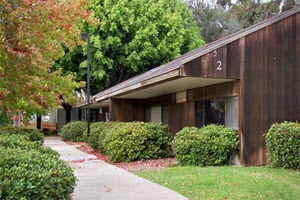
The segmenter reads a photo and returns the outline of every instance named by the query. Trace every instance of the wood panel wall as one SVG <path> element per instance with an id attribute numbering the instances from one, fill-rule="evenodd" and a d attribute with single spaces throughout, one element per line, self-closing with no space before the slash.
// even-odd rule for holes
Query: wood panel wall
<path id="1" fill-rule="evenodd" d="M 273 123 L 287 121 L 300 121 L 300 97 L 299 84 L 300 86 L 299 59 L 300 55 L 299 50 L 299 25 L 300 27 L 299 13 L 276 23 L 245 37 L 245 51 L 244 70 L 242 78 L 243 92 L 242 100 L 243 108 L 243 123 L 241 127 L 243 148 L 242 149 L 242 163 L 248 165 L 263 165 L 267 163 L 265 141 L 263 134 L 265 134 Z"/>
<path id="2" fill-rule="evenodd" d="M 121 121 L 125 122 L 138 121 L 144 121 L 145 116 L 144 111 L 144 102 L 143 100 L 133 99 L 123 99 L 111 98 L 110 101 L 110 117 L 111 121 Z"/>
<path id="3" fill-rule="evenodd" d="M 213 99 L 223 97 L 234 96 L 238 96 L 239 94 L 239 81 L 234 81 L 230 82 L 222 83 L 204 87 L 193 89 L 193 99 L 194 101 L 208 99 Z"/>
<path id="4" fill-rule="evenodd" d="M 235 48 L 237 44 L 233 43 L 235 44 L 226 45 L 218 49 L 204 55 L 189 62 L 184 65 L 183 71 L 185 76 L 192 77 L 217 78 L 223 78 L 238 79 L 240 78 L 239 69 L 238 58 L 235 57 L 239 50 Z"/>
<path id="5" fill-rule="evenodd" d="M 231 87 L 225 84 L 210 86 L 193 90 L 195 100 L 209 98 L 215 98 L 231 94 L 235 94 L 239 95 L 239 131 L 241 143 L 241 151 L 240 155 L 242 164 L 251 165 L 263 165 L 267 163 L 265 140 L 263 134 L 265 134 L 273 123 L 287 121 L 300 121 L 300 14 L 298 13 L 228 44 L 218 49 L 191 61 L 185 65 L 184 70 L 186 76 L 210 77 L 221 78 L 236 78 L 240 79 L 238 86 Z M 223 73 L 215 71 L 217 61 L 226 62 L 222 69 Z"/>
<path id="6" fill-rule="evenodd" d="M 194 126 L 195 122 L 194 120 L 195 118 L 195 106 L 194 102 L 188 102 L 186 103 L 182 103 L 172 104 L 170 105 L 169 116 L 169 124 L 170 132 L 174 134 L 181 130 L 181 129 L 185 127 Z"/>

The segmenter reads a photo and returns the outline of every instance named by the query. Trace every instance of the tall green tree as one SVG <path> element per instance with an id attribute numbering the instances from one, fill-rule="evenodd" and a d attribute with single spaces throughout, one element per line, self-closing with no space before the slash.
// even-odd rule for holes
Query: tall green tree
<path id="1" fill-rule="evenodd" d="M 41 114 L 45 113 L 48 109 L 52 108 L 61 102 L 61 94 L 71 103 L 76 103 L 74 92 L 74 88 L 79 86 L 70 75 L 64 77 L 60 76 L 60 72 L 49 73 L 54 61 L 63 55 L 62 44 L 70 49 L 74 47 L 75 43 L 79 43 L 80 35 L 80 27 L 83 19 L 88 20 L 90 13 L 87 9 L 88 1 L 82 0 L 62 0 L 64 1 L 50 0 L 45 1 L 39 0 L 0 0 L 0 85 L 0 107 L 13 113 L 24 111 L 28 114 L 34 113 Z"/>
<path id="2" fill-rule="evenodd" d="M 256 1 L 250 0 L 238 0 L 236 4 L 233 4 L 229 11 L 232 16 L 236 17 L 241 24 L 242 24 L 243 28 L 245 28 L 259 22 L 274 16 L 280 13 L 281 12 L 289 10 L 295 7 L 300 5 L 300 1 L 298 0 L 273 0 L 265 2 L 260 0 Z"/>
<path id="3" fill-rule="evenodd" d="M 131 77 L 168 62 L 173 59 L 204 44 L 203 40 L 189 10 L 185 4 L 178 0 L 93 0 L 91 8 L 94 12 L 94 17 L 98 18 L 100 23 L 96 27 L 85 24 L 83 31 L 88 32 L 91 36 L 91 76 L 92 94 L 121 82 Z M 66 54 L 65 57 L 58 61 L 55 68 L 62 68 L 63 73 L 76 72 L 78 80 L 85 80 L 86 62 L 82 62 L 78 67 L 79 62 L 86 59 L 82 56 L 83 51 L 79 48 Z"/>
<path id="4" fill-rule="evenodd" d="M 228 11 L 228 7 L 231 6 L 231 1 L 223 0 L 225 1 L 217 1 L 217 5 L 214 1 L 198 0 L 187 0 L 186 3 L 191 11 L 192 11 L 194 20 L 196 21 L 197 25 L 201 30 L 201 34 L 206 42 L 209 43 L 216 40 L 228 35 L 243 28 L 241 24 L 234 15 L 230 15 Z"/>
<path id="5" fill-rule="evenodd" d="M 201 29 L 201 34 L 206 42 L 211 42 L 247 27 L 278 14 L 279 13 L 293 8 L 300 5 L 300 0 L 273 0 L 269 1 L 253 0 L 239 0 L 234 3 L 230 0 L 185 0 L 185 2 L 193 13 L 193 17 L 197 24 Z"/>

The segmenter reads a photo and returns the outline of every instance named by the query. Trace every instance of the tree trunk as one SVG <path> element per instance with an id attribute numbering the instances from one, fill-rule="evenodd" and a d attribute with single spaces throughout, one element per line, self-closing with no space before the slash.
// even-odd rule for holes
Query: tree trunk
<path id="1" fill-rule="evenodd" d="M 66 114 L 66 123 L 72 122 L 71 121 L 71 114 L 72 106 L 69 106 L 65 108 Z"/>
<path id="2" fill-rule="evenodd" d="M 39 130 L 41 130 L 42 117 L 41 116 L 37 116 L 36 124 L 36 128 Z"/>
<path id="3" fill-rule="evenodd" d="M 61 104 L 62 104 L 63 107 L 66 112 L 66 124 L 70 122 L 71 122 L 71 115 L 72 105 L 71 105 L 64 101 L 63 97 L 61 94 L 60 99 L 61 99 L 63 100 Z"/>

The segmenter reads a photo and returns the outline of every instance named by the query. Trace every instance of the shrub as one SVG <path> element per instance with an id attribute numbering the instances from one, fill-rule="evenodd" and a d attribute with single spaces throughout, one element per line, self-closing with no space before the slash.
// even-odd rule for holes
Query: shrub
<path id="1" fill-rule="evenodd" d="M 120 127 L 124 125 L 125 124 L 127 123 L 125 122 L 108 122 L 110 123 L 106 123 L 103 127 L 100 133 L 98 140 L 98 150 L 102 153 L 106 153 L 105 143 L 105 139 L 107 135 L 109 135 L 111 130 L 112 130 L 116 127 Z"/>
<path id="2" fill-rule="evenodd" d="M 42 132 L 45 136 L 52 136 L 57 135 L 57 131 L 56 130 L 52 130 L 47 128 L 44 128 L 43 127 Z"/>
<path id="3" fill-rule="evenodd" d="M 0 146 L 2 147 L 9 148 L 26 150 L 30 150 L 34 149 L 41 152 L 42 153 L 46 153 L 50 155 L 51 154 L 57 157 L 60 155 L 55 151 L 51 150 L 51 148 L 49 147 L 44 147 L 38 143 L 29 141 L 28 137 L 20 135 L 0 135 Z"/>
<path id="4" fill-rule="evenodd" d="M 98 144 L 99 136 L 101 132 L 102 129 L 106 127 L 107 122 L 98 122 L 91 124 L 90 129 L 90 133 L 89 137 L 87 134 L 87 130 L 86 129 L 83 135 L 84 137 L 84 141 L 88 142 L 91 147 L 97 150 L 99 150 Z"/>
<path id="5" fill-rule="evenodd" d="M 77 121 L 75 122 L 71 122 L 63 126 L 61 130 L 61 138 L 64 140 L 76 142 L 79 142 L 84 141 L 83 138 L 83 134 L 87 127 L 87 123 L 82 121 Z"/>
<path id="6" fill-rule="evenodd" d="M 75 184 L 75 176 L 74 176 L 71 168 L 67 166 L 65 162 L 59 160 L 58 154 L 49 148 L 45 148 L 34 142 L 29 142 L 26 137 L 18 135 L 1 135 L 0 140 L 0 199 L 70 199 L 70 194 L 73 192 Z"/>
<path id="7" fill-rule="evenodd" d="M 271 166 L 275 167 L 279 167 L 295 169 L 300 169 L 300 124 L 291 122 L 285 122 L 280 124 L 277 123 L 273 124 L 266 135 L 266 145 L 268 150 L 267 155 L 269 161 Z"/>
<path id="8" fill-rule="evenodd" d="M 208 166 L 215 165 L 219 165 L 226 164 L 230 156 L 233 151 L 238 149 L 239 142 L 237 133 L 233 130 L 225 127 L 221 125 L 209 125 L 200 129 L 195 127 L 187 127 L 178 132 L 174 138 L 173 142 L 176 158 L 180 165 Z"/>
<path id="9" fill-rule="evenodd" d="M 170 156 L 171 147 L 170 142 L 171 144 L 172 136 L 166 131 L 168 127 L 161 124 L 146 123 L 140 122 L 133 122 L 131 123 L 123 123 L 116 125 L 106 133 L 103 143 L 105 150 L 109 157 L 110 161 L 115 162 L 127 162 L 131 161 L 140 160 L 155 159 Z"/>
<path id="10" fill-rule="evenodd" d="M 29 140 L 32 141 L 37 142 L 40 144 L 42 144 L 44 139 L 44 137 L 43 133 L 41 133 L 36 129 L 32 128 L 28 128 L 21 126 L 15 126 L 9 125 L 11 126 L 0 127 L 0 135 L 6 134 L 11 135 L 22 135 L 28 137 Z"/>

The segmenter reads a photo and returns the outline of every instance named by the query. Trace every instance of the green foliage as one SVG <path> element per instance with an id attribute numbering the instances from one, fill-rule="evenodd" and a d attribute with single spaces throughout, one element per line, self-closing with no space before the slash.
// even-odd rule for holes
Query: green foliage
<path id="1" fill-rule="evenodd" d="M 237 133 L 233 130 L 225 127 L 221 125 L 209 125 L 199 129 L 195 127 L 187 127 L 178 132 L 175 137 L 173 141 L 175 152 L 176 160 L 182 165 L 206 166 L 217 165 L 221 165 L 227 163 L 230 156 L 233 151 L 238 149 L 239 142 Z"/>
<path id="2" fill-rule="evenodd" d="M 10 120 L 6 113 L 4 109 L 0 106 L 0 126 L 5 126 L 11 124 L 12 121 Z"/>
<path id="3" fill-rule="evenodd" d="M 285 122 L 280 124 L 277 123 L 273 124 L 266 135 L 266 144 L 268 151 L 267 156 L 269 160 L 271 166 L 295 169 L 300 169 L 300 124 L 291 122 Z"/>
<path id="4" fill-rule="evenodd" d="M 33 0 L 28 1 L 20 0 L 1 0 L 0 41 L 0 96 L 1 106 L 8 110 L 14 115 L 24 110 L 27 117 L 34 113 L 41 115 L 47 113 L 50 109 L 55 107 L 61 103 L 60 95 L 63 94 L 70 104 L 74 105 L 77 101 L 77 97 L 74 90 L 82 86 L 75 82 L 72 75 L 61 76 L 60 72 L 49 73 L 49 69 L 53 66 L 55 60 L 63 56 L 64 52 L 62 46 L 62 44 L 70 49 L 81 42 L 79 37 L 81 24 L 83 20 L 90 22 L 88 9 L 90 1 L 80 0 L 62 0 L 64 1 L 50 0 L 45 1 Z M 68 15 L 63 14 L 68 12 Z"/>
<path id="5" fill-rule="evenodd" d="M 28 138 L 28 140 L 32 141 L 37 142 L 40 144 L 42 144 L 44 139 L 44 137 L 43 133 L 41 133 L 36 129 L 32 128 L 28 128 L 21 126 L 14 126 L 10 125 L 8 126 L 0 127 L 0 135 L 6 134 L 9 135 L 20 135 L 24 136 Z"/>
<path id="6" fill-rule="evenodd" d="M 65 162 L 59 160 L 59 156 L 58 153 L 48 148 L 41 146 L 34 142 L 29 142 L 25 136 L 15 135 L 0 135 L 0 186 L 0 199 L 70 199 L 70 194 L 73 192 L 75 184 L 75 176 L 74 176 L 71 168 L 67 166 Z"/>
<path id="7" fill-rule="evenodd" d="M 133 122 L 129 123 L 122 123 L 115 126 L 106 133 L 103 143 L 105 150 L 109 157 L 110 161 L 115 162 L 126 162 L 138 160 L 156 159 L 166 157 L 170 155 L 171 149 L 171 145 L 170 145 L 172 138 L 171 134 L 167 132 L 167 126 L 160 124 L 147 123 L 139 122 Z"/>
<path id="8" fill-rule="evenodd" d="M 52 136 L 57 135 L 57 131 L 55 130 L 47 129 L 49 128 L 44 128 L 43 130 L 42 128 L 42 133 L 46 136 Z"/>
<path id="9" fill-rule="evenodd" d="M 95 93 L 155 67 L 168 62 L 175 58 L 204 44 L 199 32 L 198 28 L 193 21 L 192 16 L 186 5 L 179 0 L 160 1 L 152 0 L 108 0 L 104 1 L 94 0 L 90 9 L 94 11 L 94 16 L 99 19 L 99 23 L 96 27 L 85 25 L 83 31 L 91 34 L 91 75 L 91 85 L 92 93 Z M 86 72 L 86 56 L 82 55 L 84 51 L 79 47 L 70 52 L 67 52 L 65 57 L 58 61 L 54 68 L 63 68 L 62 73 L 67 74 L 71 72 L 76 72 L 77 80 L 85 80 Z M 81 62 L 80 68 L 77 66 Z"/>
<path id="10" fill-rule="evenodd" d="M 205 42 L 209 43 L 216 40 L 242 29 L 242 24 L 238 21 L 237 17 L 233 16 L 227 9 L 221 6 L 228 3 L 227 0 L 223 2 L 218 2 L 221 4 L 212 6 L 214 3 L 200 0 L 190 0 L 185 2 L 193 13 L 194 20 L 196 21 L 197 25 L 201 30 L 201 34 Z"/>
<path id="11" fill-rule="evenodd" d="M 187 0 L 183 2 L 185 2 L 193 13 L 194 20 L 196 21 L 197 25 L 201 30 L 201 34 L 207 43 L 214 41 L 237 31 L 255 24 L 271 17 L 280 13 L 281 6 L 283 11 L 289 10 L 295 7 L 300 5 L 299 0 L 290 0 L 286 1 L 278 0 L 263 1 L 245 0 L 238 0 L 234 3 L 229 0 L 219 0 L 215 1 L 211 0 L 203 1 L 205 0 Z"/>
<path id="12" fill-rule="evenodd" d="M 85 130 L 84 135 L 84 140 L 88 142 L 89 145 L 93 148 L 97 150 L 99 150 L 99 144 L 98 146 L 99 137 L 101 133 L 102 130 L 106 127 L 108 123 L 106 122 L 97 122 L 92 124 L 91 123 L 90 129 L 90 133 L 89 137 L 87 134 L 87 130 Z"/>
<path id="13" fill-rule="evenodd" d="M 64 140 L 76 142 L 79 142 L 84 141 L 84 137 L 83 136 L 84 132 L 87 128 L 87 123 L 82 121 L 75 121 L 77 122 L 72 122 L 68 123 L 62 127 L 61 132 L 61 138 Z"/>

